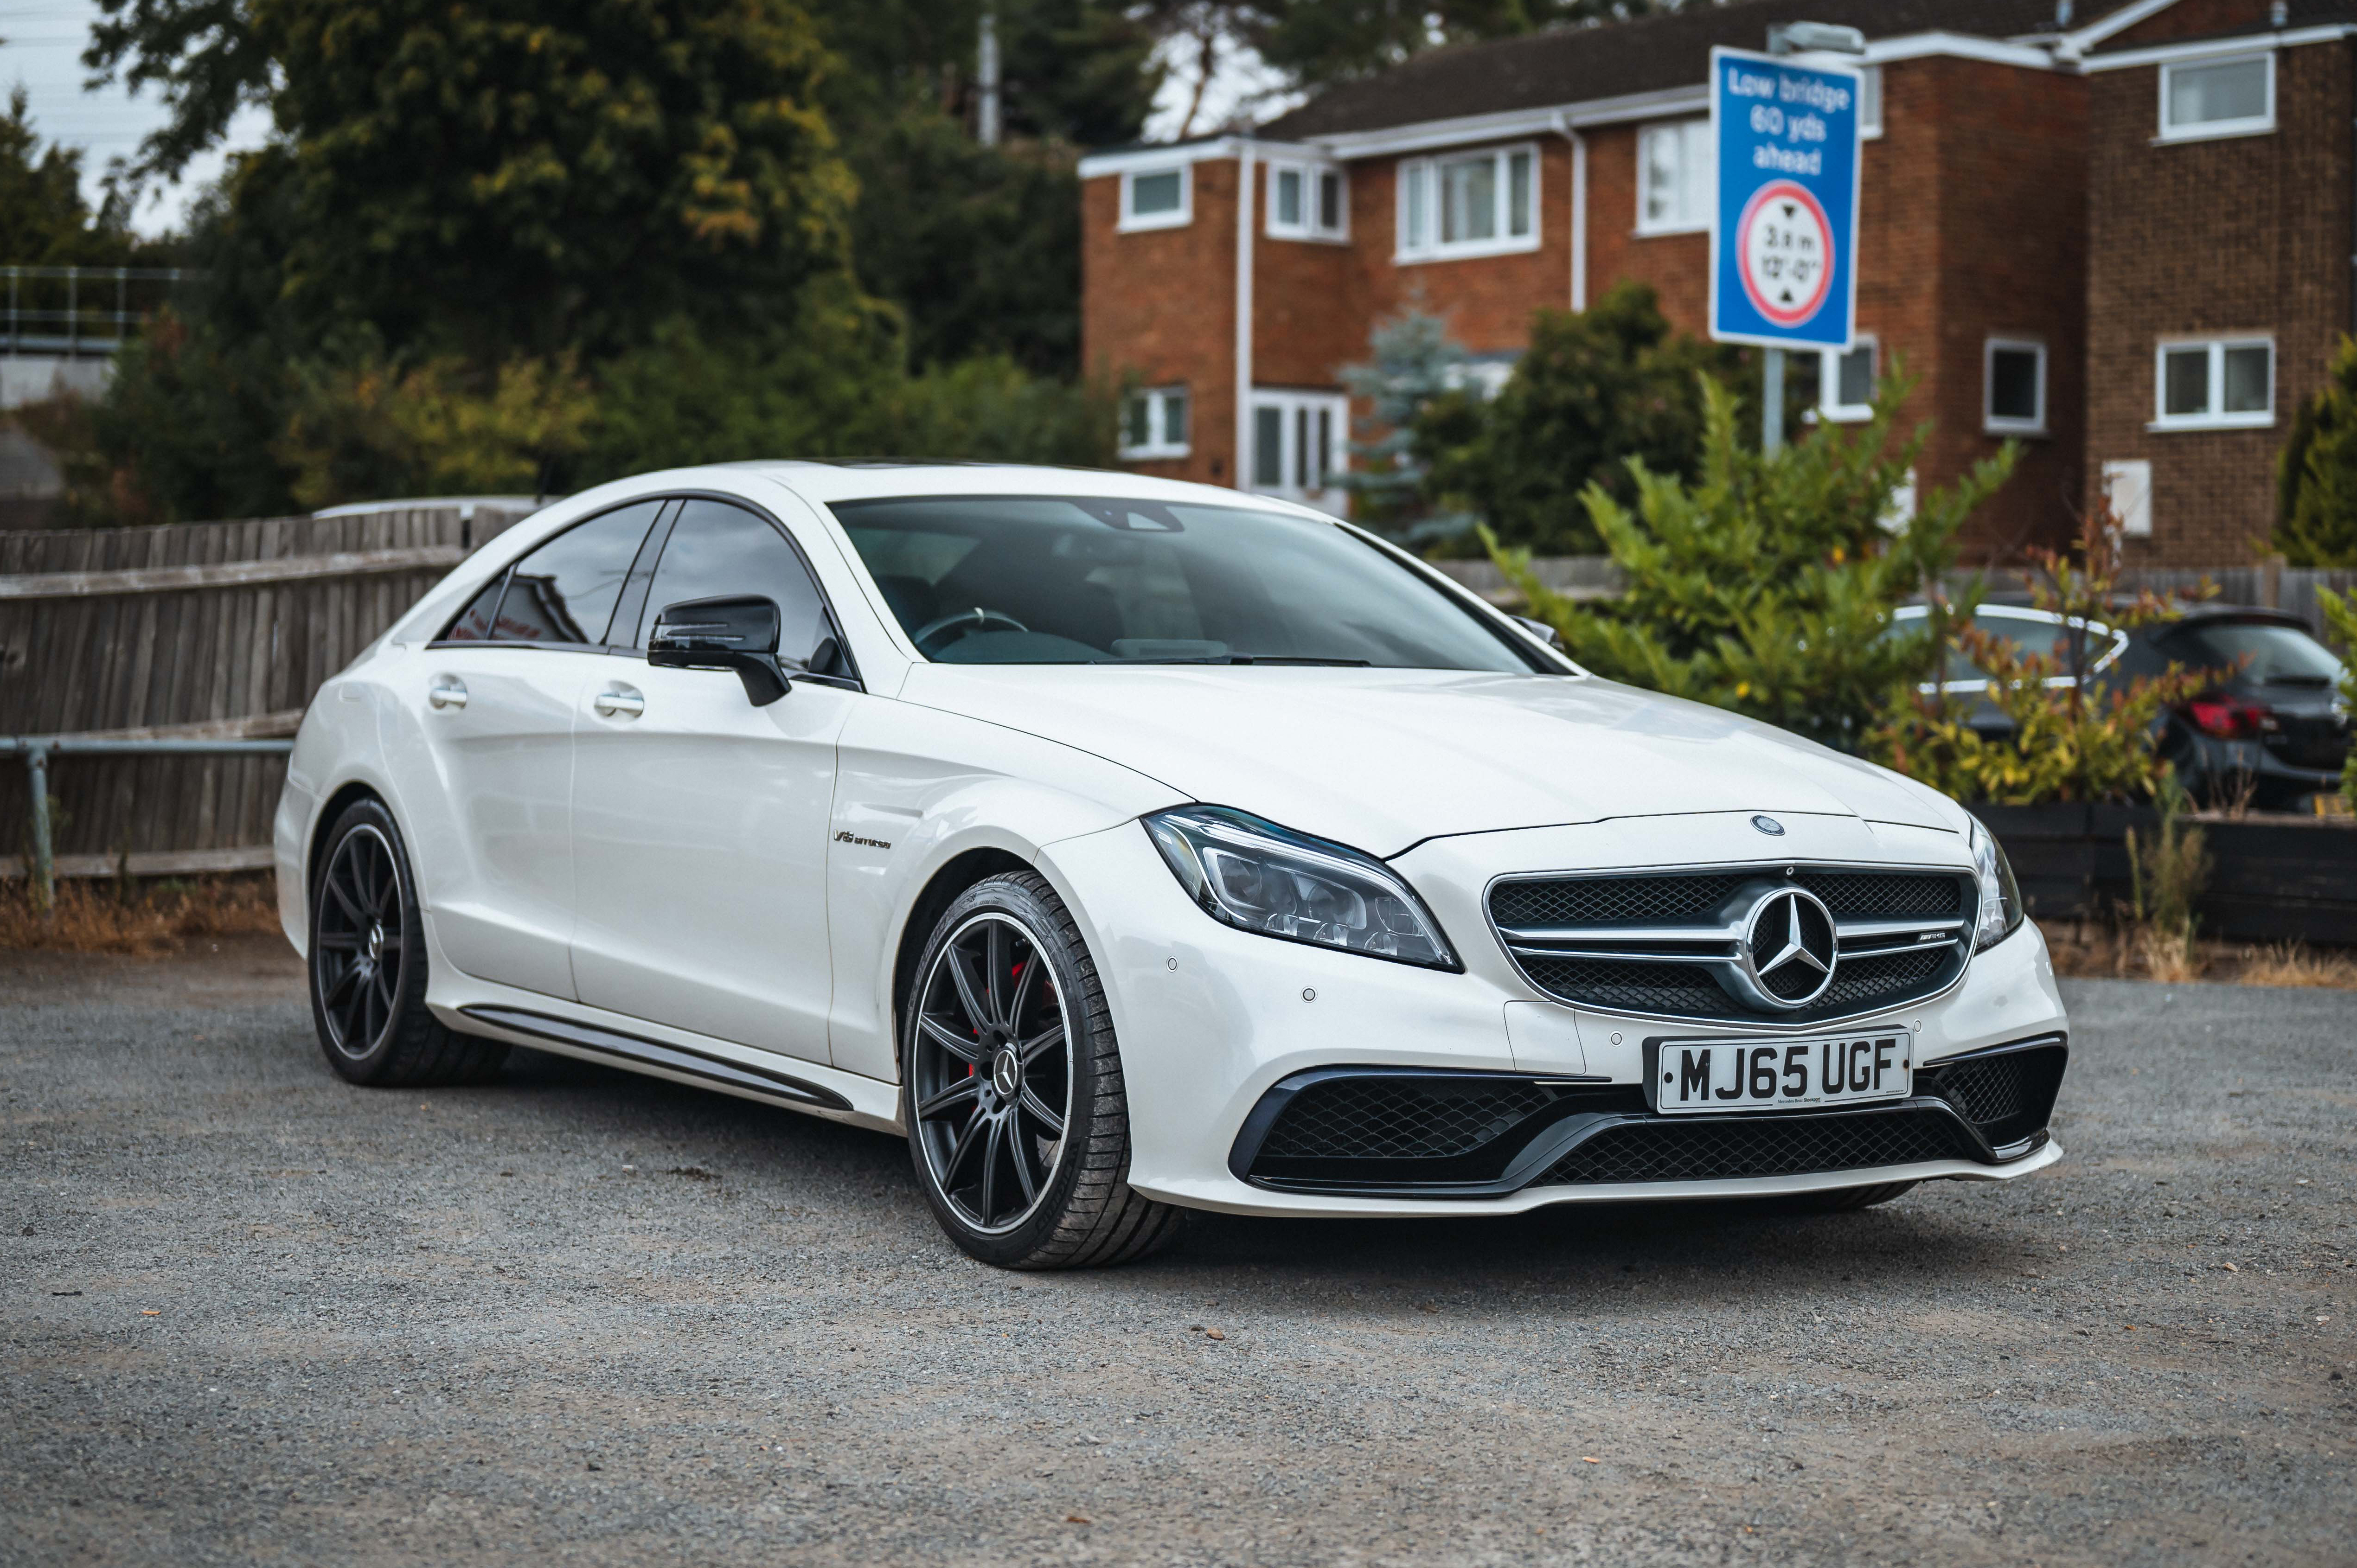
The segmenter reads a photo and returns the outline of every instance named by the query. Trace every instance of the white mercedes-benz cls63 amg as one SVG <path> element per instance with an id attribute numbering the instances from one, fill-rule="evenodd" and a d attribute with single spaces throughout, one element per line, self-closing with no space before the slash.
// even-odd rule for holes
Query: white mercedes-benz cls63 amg
<path id="1" fill-rule="evenodd" d="M 1736 716 L 1600 680 L 1417 559 L 1327 515 L 1263 497 L 1131 476 L 1018 467 L 780 462 L 683 468 L 606 486 L 550 507 L 481 548 L 316 695 L 294 747 L 274 837 L 284 927 L 307 959 L 318 1036 L 334 1070 L 359 1085 L 479 1080 L 516 1042 L 904 1136 L 940 1224 L 974 1258 L 1021 1269 L 1114 1262 L 1152 1251 L 1189 1208 L 1301 1217 L 1493 1215 L 1563 1202 L 1775 1195 L 1834 1209 L 1881 1202 L 1928 1178 L 2012 1178 L 2059 1157 L 2047 1128 L 2066 1061 L 2066 1021 L 2047 952 L 1996 843 L 1958 805 L 1892 773 Z"/>

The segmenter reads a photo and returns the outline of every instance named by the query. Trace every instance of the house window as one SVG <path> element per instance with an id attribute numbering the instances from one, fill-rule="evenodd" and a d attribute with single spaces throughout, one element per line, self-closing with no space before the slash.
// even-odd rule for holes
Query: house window
<path id="1" fill-rule="evenodd" d="M 1883 133 L 1883 78 L 1881 66 L 1869 64 L 1860 70 L 1861 85 L 1858 107 L 1858 124 L 1861 137 L 1868 139 L 1879 137 Z"/>
<path id="2" fill-rule="evenodd" d="M 2270 54 L 2164 64 L 2159 71 L 2160 140 L 2188 140 L 2264 133 L 2275 128 L 2274 56 Z"/>
<path id="3" fill-rule="evenodd" d="M 2031 339 L 1988 338 L 1985 346 L 1985 430 L 1997 434 L 2043 435 L 2046 430 L 2046 348 L 2042 342 Z"/>
<path id="4" fill-rule="evenodd" d="M 1715 161 L 1708 119 L 1697 119 L 1644 127 L 1638 137 L 1639 185 L 1637 231 L 1641 234 L 1689 232 L 1708 228 L 1716 193 Z"/>
<path id="5" fill-rule="evenodd" d="M 1878 343 L 1874 338 L 1861 334 L 1850 350 L 1823 350 L 1819 416 L 1832 422 L 1857 422 L 1870 419 L 1878 369 Z"/>
<path id="6" fill-rule="evenodd" d="M 1341 170 L 1297 164 L 1275 163 L 1270 166 L 1267 201 L 1267 231 L 1272 236 L 1302 239 L 1340 240 L 1347 237 L 1347 209 Z"/>
<path id="7" fill-rule="evenodd" d="M 1139 390 L 1128 394 L 1124 404 L 1120 454 L 1124 458 L 1141 459 L 1184 457 L 1189 451 L 1188 390 L 1182 386 Z"/>
<path id="8" fill-rule="evenodd" d="M 1127 231 L 1184 226 L 1191 220 L 1191 169 L 1188 165 L 1168 167 L 1130 170 L 1123 172 L 1119 231 Z"/>
<path id="9" fill-rule="evenodd" d="M 2264 427 L 2273 424 L 2273 342 L 2266 338 L 2167 342 L 2157 347 L 2155 429 Z"/>
<path id="10" fill-rule="evenodd" d="M 2125 536 L 2149 537 L 2152 532 L 2151 495 L 2151 464 L 2147 459 L 2104 461 L 2100 467 L 2104 502 L 2112 515 L 2117 521 Z"/>
<path id="11" fill-rule="evenodd" d="M 1334 489 L 1346 466 L 1344 445 L 1347 434 L 1348 401 L 1342 394 L 1254 391 L 1253 403 L 1253 446 L 1249 473 L 1252 490 L 1302 499 L 1317 499 Z"/>
<path id="12" fill-rule="evenodd" d="M 1537 161 L 1534 148 L 1522 145 L 1460 156 L 1405 160 L 1398 167 L 1398 260 L 1418 260 L 1523 251 L 1536 249 Z"/>

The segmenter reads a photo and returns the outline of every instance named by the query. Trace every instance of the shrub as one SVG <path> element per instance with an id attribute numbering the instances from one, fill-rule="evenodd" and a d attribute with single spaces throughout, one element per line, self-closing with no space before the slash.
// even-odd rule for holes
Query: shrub
<path id="1" fill-rule="evenodd" d="M 1501 542 L 1544 555 L 1593 552 L 1600 543 L 1586 498 L 1591 489 L 1623 505 L 1637 494 L 1636 464 L 1653 475 L 1692 478 L 1705 445 L 1704 384 L 1735 378 L 1742 363 L 1737 350 L 1673 332 L 1651 285 L 1624 280 L 1584 312 L 1541 310 L 1533 317 L 1528 348 L 1494 399 L 1484 404 L 1468 394 L 1437 400 L 1419 421 L 1416 447 L 1429 459 L 1428 490 L 1442 505 L 1476 514 Z"/>
<path id="2" fill-rule="evenodd" d="M 1529 553 L 1485 534 L 1498 565 L 1526 597 L 1531 615 L 1555 627 L 1574 659 L 1598 674 L 1734 710 L 1845 749 L 1857 750 L 1902 693 L 1931 675 L 1944 606 L 1922 632 L 1894 634 L 1890 611 L 1952 566 L 1962 523 L 2009 475 L 2017 454 L 2009 444 L 1953 487 L 1926 493 L 1911 517 L 1895 513 L 1925 432 L 1893 444 L 1890 424 L 1907 387 L 1894 377 L 1878 389 L 1870 423 L 1824 426 L 1771 455 L 1738 440 L 1737 400 L 1723 384 L 1697 376 L 1704 426 L 1696 476 L 1691 482 L 1631 456 L 1624 468 L 1633 507 L 1592 479 L 1579 494 L 1588 520 L 1630 585 L 1620 599 L 1589 607 L 1552 593 L 1529 570 Z"/>
<path id="3" fill-rule="evenodd" d="M 2344 336 L 2332 361 L 2325 386 L 2301 403 L 2295 413 L 2291 433 L 2278 460 L 2278 511 L 2274 542 L 2291 565 L 2326 568 L 2357 566 L 2357 340 Z"/>
<path id="4" fill-rule="evenodd" d="M 2346 650 L 2357 654 L 2357 591 L 2336 594 L 2329 589 L 2319 588 L 2317 597 L 2333 634 Z M 2357 665 L 2344 657 L 2340 690 L 2344 710 L 2357 714 Z M 2341 793 L 2352 809 L 2357 809 L 2357 747 L 2352 747 L 2344 763 Z"/>
<path id="5" fill-rule="evenodd" d="M 2097 655 L 2095 624 L 2124 630 L 2175 616 L 2176 608 L 2149 591 L 2127 597 L 2116 592 L 2117 536 L 2106 519 L 2097 515 L 2084 524 L 2079 562 L 2052 551 L 2033 549 L 2032 606 L 2064 618 L 2055 650 L 2037 653 L 1964 622 L 1953 633 L 1959 650 L 1987 679 L 1986 698 L 2013 725 L 2009 736 L 1986 738 L 1968 723 L 1973 698 L 1932 696 L 1900 702 L 1876 732 L 1872 747 L 1889 765 L 1961 800 L 2019 805 L 2053 801 L 2132 801 L 2156 795 L 2168 774 L 2154 748 L 2160 712 L 2200 691 L 2205 677 L 2174 670 L 2158 676 L 2138 676 L 2096 692 L 2089 682 Z"/>

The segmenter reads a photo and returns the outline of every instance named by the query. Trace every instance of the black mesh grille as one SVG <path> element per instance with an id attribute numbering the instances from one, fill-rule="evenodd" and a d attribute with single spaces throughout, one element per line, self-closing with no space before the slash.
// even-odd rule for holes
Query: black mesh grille
<path id="1" fill-rule="evenodd" d="M 1745 874 L 1609 876 L 1506 881 L 1491 894 L 1492 917 L 1501 928 L 1524 928 L 1565 925 L 1697 924 L 1713 921 L 1727 900 L 1747 884 L 1787 879 L 1765 870 Z M 1813 892 L 1838 918 L 1952 918 L 1962 911 L 1963 882 L 1949 875 L 1803 871 L 1789 880 Z"/>
<path id="2" fill-rule="evenodd" d="M 1608 1127 L 1568 1153 L 1538 1179 L 1537 1186 L 1720 1180 L 1842 1171 L 1975 1155 L 1950 1118 L 1937 1111 L 1896 1110 L 1871 1113 L 1684 1122 L 1666 1118 Z"/>
<path id="3" fill-rule="evenodd" d="M 1712 1016 L 1735 1014 L 1739 1011 L 1723 989 L 1701 967 L 1680 964 L 1572 959 L 1525 958 L 1522 964 L 1535 985 L 1555 995 L 1601 1007 L 1640 1012 Z"/>
<path id="4" fill-rule="evenodd" d="M 1816 895 L 1836 918 L 1953 918 L 1962 912 L 1963 882 L 1954 875 L 1803 872 L 1792 879 Z"/>
<path id="5" fill-rule="evenodd" d="M 1260 1149 L 1261 1155 L 1273 1158 L 1360 1159 L 1437 1159 L 1463 1155 L 1497 1137 L 1551 1101 L 1547 1093 L 1528 1081 L 1426 1079 L 1372 1077 L 1312 1083 L 1293 1095 Z"/>
<path id="6" fill-rule="evenodd" d="M 2016 1143 L 2043 1129 L 2049 1122 L 2067 1058 L 2066 1047 L 2056 1044 L 1996 1054 L 1928 1070 L 1919 1080 L 1919 1092 L 1936 1093 L 1953 1104 L 1996 1146 Z"/>

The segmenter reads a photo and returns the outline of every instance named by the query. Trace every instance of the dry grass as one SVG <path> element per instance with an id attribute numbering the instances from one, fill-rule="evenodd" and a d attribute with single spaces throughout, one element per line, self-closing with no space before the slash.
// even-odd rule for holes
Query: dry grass
<path id="1" fill-rule="evenodd" d="M 274 887 L 269 875 L 250 874 L 157 880 L 126 886 L 110 880 L 60 880 L 55 910 L 46 916 L 35 908 L 28 880 L 0 884 L 0 950 L 39 950 L 139 954 L 161 950 L 181 938 L 273 932 L 279 929 Z"/>
<path id="2" fill-rule="evenodd" d="M 2171 983 L 2197 981 L 2263 986 L 2357 989 L 2357 956 L 2336 950 L 2315 951 L 2296 941 L 2260 946 L 2183 940 L 2152 928 L 2078 921 L 2044 927 L 2058 975 L 2082 978 L 2142 978 Z"/>
<path id="3" fill-rule="evenodd" d="M 2357 989 L 2357 961 L 2341 952 L 2316 953 L 2297 941 L 2274 944 L 2265 949 L 2244 949 L 2240 983 L 2263 986 Z"/>

